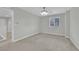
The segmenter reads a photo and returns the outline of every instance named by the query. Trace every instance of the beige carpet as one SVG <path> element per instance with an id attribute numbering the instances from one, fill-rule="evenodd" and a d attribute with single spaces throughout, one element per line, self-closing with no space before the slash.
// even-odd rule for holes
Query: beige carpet
<path id="1" fill-rule="evenodd" d="M 26 38 L 15 43 L 8 43 L 5 45 L 1 47 L 0 46 L 0 51 L 78 51 L 78 49 L 73 45 L 69 39 L 65 39 L 65 37 L 61 36 L 52 35 L 48 34 L 38 34 L 36 35 L 35 35 L 31 37 Z"/>

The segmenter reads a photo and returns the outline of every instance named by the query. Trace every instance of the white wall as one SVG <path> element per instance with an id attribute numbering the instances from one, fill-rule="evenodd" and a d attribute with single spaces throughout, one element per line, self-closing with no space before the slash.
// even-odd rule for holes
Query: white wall
<path id="1" fill-rule="evenodd" d="M 38 17 L 31 14 L 19 8 L 12 8 L 14 12 L 14 38 L 17 42 L 18 39 L 22 39 L 29 36 L 34 34 L 39 33 L 39 18 Z"/>
<path id="2" fill-rule="evenodd" d="M 72 41 L 76 46 L 79 50 L 79 7 L 74 7 L 76 8 L 72 8 L 70 14 L 70 36 Z"/>
<path id="3" fill-rule="evenodd" d="M 70 38 L 70 11 L 67 11 L 65 14 L 65 32 L 66 38 Z"/>
<path id="4" fill-rule="evenodd" d="M 40 20 L 40 32 L 45 33 L 58 35 L 64 35 L 65 33 L 65 14 L 60 14 L 56 15 L 49 16 L 41 17 Z M 59 27 L 54 27 L 50 28 L 49 25 L 49 18 L 54 16 L 60 16 L 59 25 Z"/>

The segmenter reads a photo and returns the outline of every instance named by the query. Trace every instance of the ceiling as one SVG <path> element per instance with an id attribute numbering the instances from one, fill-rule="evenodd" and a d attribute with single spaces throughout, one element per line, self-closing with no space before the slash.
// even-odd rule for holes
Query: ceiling
<path id="1" fill-rule="evenodd" d="M 0 17 L 9 17 L 11 14 L 10 10 L 5 8 L 0 7 Z"/>
<path id="2" fill-rule="evenodd" d="M 46 7 L 48 11 L 48 15 L 51 15 L 64 13 L 72 8 L 70 7 Z M 40 12 L 42 9 L 42 7 L 22 7 L 20 8 L 24 10 L 37 16 L 41 16 L 40 13 Z"/>

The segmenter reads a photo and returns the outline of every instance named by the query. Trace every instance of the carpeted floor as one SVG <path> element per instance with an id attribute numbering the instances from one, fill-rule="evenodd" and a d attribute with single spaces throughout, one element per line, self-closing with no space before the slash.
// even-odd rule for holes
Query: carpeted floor
<path id="1" fill-rule="evenodd" d="M 78 50 L 72 43 L 69 39 L 65 39 L 65 37 L 61 36 L 52 35 L 48 34 L 39 34 L 32 36 L 19 41 L 14 43 L 8 43 L 5 45 L 1 47 L 0 46 L 0 51 L 78 51 Z"/>

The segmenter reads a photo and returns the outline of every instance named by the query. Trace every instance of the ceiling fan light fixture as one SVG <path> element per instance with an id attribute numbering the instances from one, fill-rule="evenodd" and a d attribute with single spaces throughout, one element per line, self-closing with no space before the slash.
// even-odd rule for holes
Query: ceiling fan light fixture
<path id="1" fill-rule="evenodd" d="M 40 14 L 43 16 L 49 15 L 48 14 L 48 12 L 44 6 L 43 9 Z"/>

